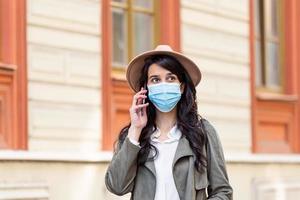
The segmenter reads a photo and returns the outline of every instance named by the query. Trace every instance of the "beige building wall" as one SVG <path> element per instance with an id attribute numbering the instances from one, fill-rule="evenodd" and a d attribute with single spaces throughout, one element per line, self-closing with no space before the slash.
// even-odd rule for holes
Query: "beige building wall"
<path id="1" fill-rule="evenodd" d="M 106 169 L 111 156 L 109 153 L 100 153 L 91 155 L 79 154 L 72 156 L 65 154 L 58 156 L 54 154 L 25 153 L 6 153 L 0 152 L 0 199 L 11 200 L 9 199 L 66 200 L 130 200 L 130 194 L 119 197 L 108 192 L 105 186 L 104 179 Z M 297 199 L 300 194 L 300 160 L 299 156 L 269 156 L 245 157 L 238 159 L 227 159 L 227 168 L 230 175 L 230 180 L 234 190 L 234 200 L 284 200 Z"/>
<path id="2" fill-rule="evenodd" d="M 100 0 L 28 0 L 28 72 L 29 86 L 29 151 L 0 151 L 0 199 L 75 200 L 106 200 L 129 199 L 129 195 L 121 198 L 109 193 L 104 185 L 104 175 L 112 154 L 111 152 L 100 152 L 102 108 L 101 101 L 101 37 Z M 243 200 L 257 200 L 296 199 L 300 194 L 300 158 L 296 155 L 251 155 L 250 94 L 248 24 L 248 0 L 181 0 L 181 45 L 183 53 L 193 58 L 199 65 L 203 73 L 203 80 L 197 89 L 200 114 L 212 122 L 220 135 L 225 151 L 229 176 L 234 192 L 234 199 Z"/>
<path id="3" fill-rule="evenodd" d="M 32 151 L 64 151 L 76 152 L 81 151 L 97 151 L 100 149 L 101 139 L 100 129 L 101 125 L 101 107 L 100 100 L 101 78 L 100 71 L 101 60 L 100 43 L 101 39 L 100 30 L 100 0 L 27 0 L 28 33 L 27 37 L 28 43 L 28 63 L 29 133 L 29 149 Z"/>
<path id="4" fill-rule="evenodd" d="M 80 153 L 75 155 L 71 155 L 68 153 L 60 153 L 59 155 L 54 153 L 43 153 L 33 152 L 19 153 L 13 152 L 9 153 L 0 152 L 0 199 L 5 200 L 59 200 L 129 200 L 129 194 L 121 197 L 111 194 L 106 188 L 104 182 L 105 173 L 110 155 L 104 153 L 92 154 Z"/>
<path id="5" fill-rule="evenodd" d="M 214 1 L 208 0 L 181 0 L 181 45 L 183 53 L 193 58 L 199 66 L 203 74 L 202 80 L 197 88 L 198 94 L 198 105 L 200 114 L 213 123 L 221 138 L 226 153 L 235 152 L 250 152 L 251 148 L 250 93 L 249 49 L 248 28 L 249 28 L 248 9 L 248 0 L 237 0 L 239 1 L 223 0 Z"/>

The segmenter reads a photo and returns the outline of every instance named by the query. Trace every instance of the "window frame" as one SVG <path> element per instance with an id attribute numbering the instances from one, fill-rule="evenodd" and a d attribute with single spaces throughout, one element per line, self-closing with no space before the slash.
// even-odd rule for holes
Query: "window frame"
<path id="1" fill-rule="evenodd" d="M 117 125 L 114 123 L 116 119 L 119 119 L 118 114 L 126 115 L 128 121 L 129 117 L 128 111 L 132 97 L 133 92 L 129 87 L 125 79 L 118 79 L 113 77 L 111 65 L 112 51 L 112 44 L 111 39 L 112 33 L 111 0 L 102 0 L 102 13 L 101 17 L 102 27 L 101 26 L 102 34 L 101 42 L 102 54 L 102 70 L 101 74 L 102 80 L 101 94 L 102 98 L 102 117 L 101 121 L 102 127 L 102 137 L 101 142 L 102 146 L 102 150 L 112 150 L 114 141 L 116 140 L 117 132 L 114 128 Z M 180 0 L 166 0 L 162 1 L 154 0 L 159 2 L 158 9 L 159 33 L 157 37 L 158 43 L 170 45 L 175 51 L 180 51 Z M 161 14 L 163 10 L 164 15 Z"/>
<path id="2" fill-rule="evenodd" d="M 4 97 L 9 99 L 6 105 L 2 105 L 11 112 L 7 114 L 3 113 L 3 117 L 6 123 L 4 128 L 2 129 L 4 138 L 5 141 L 2 141 L 2 148 L 24 150 L 28 148 L 28 136 L 27 104 L 27 51 L 26 30 L 27 26 L 26 19 L 26 0 L 4 0 L 0 2 L 0 25 L 1 39 L 0 50 L 1 58 L 0 62 L 1 78 L 2 84 L 6 84 L 6 91 L 3 93 Z"/>
<path id="3" fill-rule="evenodd" d="M 285 92 L 284 94 L 273 94 L 262 91 L 257 92 L 255 76 L 256 72 L 255 69 L 255 26 L 254 22 L 255 4 L 254 0 L 249 0 L 249 42 L 250 74 L 251 108 L 252 147 L 251 149 L 253 153 L 300 153 L 300 135 L 297 130 L 300 130 L 300 82 L 300 70 L 297 69 L 300 64 L 300 26 L 298 22 L 300 21 L 300 2 L 296 0 L 283 1 L 284 25 L 284 46 L 285 52 L 283 61 L 285 68 L 284 78 L 285 80 L 284 88 Z M 286 128 L 286 135 L 287 139 L 283 141 L 279 140 L 275 142 L 286 142 L 286 148 L 279 148 L 273 141 L 271 137 L 267 148 L 262 149 L 260 146 L 260 139 L 262 127 L 265 122 L 273 124 L 276 133 L 276 124 L 278 127 L 284 125 Z M 281 114 L 282 118 L 276 118 L 275 113 Z M 275 140 L 278 139 L 274 134 Z"/>

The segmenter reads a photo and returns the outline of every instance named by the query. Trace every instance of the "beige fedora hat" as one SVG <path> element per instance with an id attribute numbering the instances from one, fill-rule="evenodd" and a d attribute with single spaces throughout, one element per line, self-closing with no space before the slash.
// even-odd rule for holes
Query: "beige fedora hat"
<path id="1" fill-rule="evenodd" d="M 182 65 L 186 70 L 191 78 L 195 86 L 200 82 L 201 78 L 201 73 L 198 67 L 192 60 L 180 53 L 175 51 L 173 51 L 171 47 L 167 45 L 159 45 L 153 50 L 151 50 L 143 53 L 137 56 L 131 60 L 127 67 L 127 71 L 126 76 L 128 82 L 131 88 L 136 92 L 140 91 L 139 80 L 143 66 L 144 66 L 144 62 L 147 57 L 154 55 L 168 55 L 173 57 L 177 59 Z"/>

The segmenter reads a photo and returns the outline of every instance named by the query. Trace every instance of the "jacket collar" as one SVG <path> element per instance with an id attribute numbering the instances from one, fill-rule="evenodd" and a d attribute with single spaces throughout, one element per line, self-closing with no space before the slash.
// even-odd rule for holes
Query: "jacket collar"
<path id="1" fill-rule="evenodd" d="M 176 149 L 175 156 L 174 156 L 172 168 L 176 165 L 176 163 L 179 159 L 183 157 L 190 156 L 194 155 L 192 150 L 189 144 L 189 142 L 186 137 L 187 136 L 182 135 L 180 139 L 179 140 L 178 145 Z M 149 154 L 148 159 L 146 162 L 145 163 L 145 167 L 146 167 L 152 172 L 155 177 L 156 175 L 155 167 L 154 163 L 154 160 L 149 159 L 149 158 L 153 156 L 153 154 Z"/>

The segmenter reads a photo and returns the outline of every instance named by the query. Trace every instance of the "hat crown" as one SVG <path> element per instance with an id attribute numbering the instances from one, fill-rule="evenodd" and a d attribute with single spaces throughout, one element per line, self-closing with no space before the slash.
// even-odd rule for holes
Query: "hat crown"
<path id="1" fill-rule="evenodd" d="M 173 49 L 168 45 L 158 45 L 155 49 L 155 51 L 173 51 Z"/>

